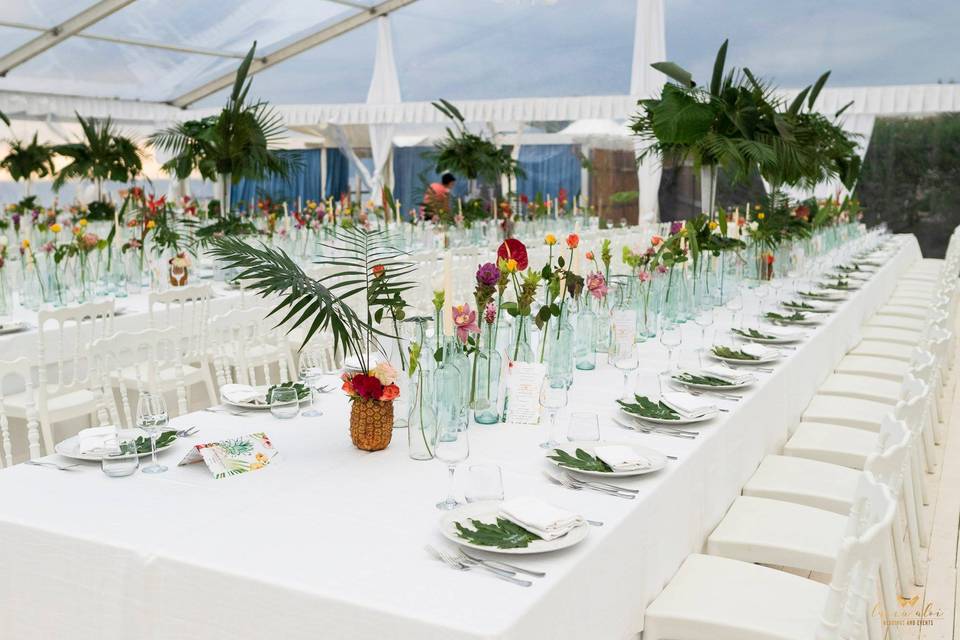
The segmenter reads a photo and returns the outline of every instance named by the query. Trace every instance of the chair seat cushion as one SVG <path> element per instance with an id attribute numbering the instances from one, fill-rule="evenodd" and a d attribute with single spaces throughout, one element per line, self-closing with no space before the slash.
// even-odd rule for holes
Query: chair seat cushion
<path id="1" fill-rule="evenodd" d="M 56 391 L 56 385 L 48 385 L 49 396 L 47 401 L 48 413 L 52 422 L 57 421 L 66 417 L 83 415 L 95 411 L 99 395 L 90 390 L 82 389 L 54 395 Z M 3 400 L 7 412 L 10 416 L 20 418 L 25 417 L 26 392 L 20 392 L 9 396 L 5 396 Z M 40 412 L 36 406 L 35 410 Z"/>
<path id="2" fill-rule="evenodd" d="M 910 363 L 900 360 L 875 356 L 847 355 L 838 364 L 835 370 L 839 373 L 861 376 L 868 376 L 893 381 L 899 383 L 910 369 Z"/>
<path id="3" fill-rule="evenodd" d="M 826 573 L 832 573 L 848 520 L 847 516 L 809 506 L 773 499 L 749 496 L 739 496 L 708 538 L 707 549 L 708 554 L 744 561 Z"/>
<path id="4" fill-rule="evenodd" d="M 687 558 L 659 596 L 646 609 L 643 640 L 767 640 L 774 638 L 785 640 L 811 640 L 815 635 L 828 593 L 827 585 L 774 569 L 720 557 L 694 554 Z"/>
<path id="5" fill-rule="evenodd" d="M 895 405 L 899 398 L 900 390 L 900 382 L 885 380 L 870 376 L 863 376 L 844 373 L 834 373 L 829 376 L 819 388 L 817 392 L 818 395 L 836 395 L 867 400 Z"/>
<path id="6" fill-rule="evenodd" d="M 863 469 L 867 457 L 877 449 L 878 435 L 865 430 L 840 425 L 808 422 L 801 422 L 784 447 L 784 455 L 802 457 L 857 469 Z"/>
<path id="7" fill-rule="evenodd" d="M 890 358 L 910 362 L 913 356 L 913 351 L 916 345 L 907 345 L 878 340 L 861 340 L 854 348 L 849 351 L 849 355 L 860 355 Z"/>
<path id="8" fill-rule="evenodd" d="M 743 495 L 768 498 L 801 504 L 846 515 L 851 508 L 861 473 L 851 468 L 795 456 L 767 455 L 743 489 Z"/>
<path id="9" fill-rule="evenodd" d="M 873 432 L 878 432 L 882 418 L 892 412 L 893 408 L 888 404 L 868 400 L 832 395 L 818 395 L 814 396 L 802 415 L 802 421 L 807 422 L 815 422 L 847 426 Z"/>
<path id="10" fill-rule="evenodd" d="M 930 313 L 930 306 L 927 304 L 914 304 L 916 305 L 891 303 L 886 305 L 879 310 L 878 314 L 883 314 L 889 316 L 898 316 L 908 318 L 926 319 Z"/>
<path id="11" fill-rule="evenodd" d="M 923 332 L 912 330 L 882 327 L 872 327 L 866 326 L 861 331 L 861 335 L 862 339 L 883 341 L 913 346 L 921 342 L 923 338 Z"/>
<path id="12" fill-rule="evenodd" d="M 883 327 L 903 329 L 914 331 L 922 331 L 925 327 L 927 322 L 926 318 L 921 319 L 915 318 L 908 318 L 902 316 L 879 313 L 871 318 L 865 325 L 869 327 Z"/>
<path id="13" fill-rule="evenodd" d="M 138 380 L 145 382 L 148 374 L 146 362 L 135 365 L 120 370 L 120 378 L 127 387 L 136 388 Z M 162 390 L 174 388 L 177 375 L 177 368 L 172 366 L 158 368 L 157 375 L 159 384 Z M 182 369 L 185 387 L 203 380 L 202 371 L 199 367 L 183 364 Z"/>

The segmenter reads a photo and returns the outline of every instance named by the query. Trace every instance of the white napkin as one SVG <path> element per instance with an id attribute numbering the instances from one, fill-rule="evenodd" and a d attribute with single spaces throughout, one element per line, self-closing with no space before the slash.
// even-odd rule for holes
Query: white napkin
<path id="1" fill-rule="evenodd" d="M 603 445 L 594 447 L 594 455 L 608 465 L 614 472 L 632 471 L 644 469 L 649 467 L 651 463 L 648 458 L 638 455 L 631 447 L 624 445 Z"/>
<path id="2" fill-rule="evenodd" d="M 505 501 L 500 506 L 500 515 L 509 520 L 548 541 L 561 537 L 577 527 L 585 523 L 583 517 L 572 512 L 556 507 L 534 497 L 520 497 Z"/>
<path id="3" fill-rule="evenodd" d="M 704 375 L 727 381 L 733 384 L 743 384 L 753 379 L 753 375 L 748 372 L 743 372 L 729 368 L 717 365 L 714 365 L 701 368 L 698 373 Z"/>
<path id="4" fill-rule="evenodd" d="M 746 354 L 762 360 L 780 353 L 778 351 L 757 343 L 747 343 L 740 347 L 741 351 Z"/>
<path id="5" fill-rule="evenodd" d="M 220 390 L 222 398 L 233 403 L 248 403 L 258 401 L 264 401 L 263 395 L 252 386 L 240 384 L 227 384 L 222 386 Z"/>
<path id="6" fill-rule="evenodd" d="M 689 418 L 698 417 L 716 410 L 716 405 L 712 402 L 706 399 L 681 392 L 664 392 L 659 400 L 682 416 Z"/>
<path id="7" fill-rule="evenodd" d="M 87 428 L 80 431 L 77 436 L 78 452 L 82 454 L 91 454 L 102 453 L 107 450 L 107 442 L 116 439 L 117 431 L 116 427 L 112 426 L 106 426 L 104 427 L 97 427 Z"/>

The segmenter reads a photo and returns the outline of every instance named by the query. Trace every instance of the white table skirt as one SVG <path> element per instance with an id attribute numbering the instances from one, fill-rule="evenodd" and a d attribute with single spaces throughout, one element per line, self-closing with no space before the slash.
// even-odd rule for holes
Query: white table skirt
<path id="1" fill-rule="evenodd" d="M 161 457 L 172 469 L 163 475 L 108 479 L 94 465 L 72 473 L 22 465 L 0 472 L 0 638 L 126 639 L 133 638 L 229 640 L 270 638 L 438 639 L 473 638 L 532 639 L 628 638 L 641 630 L 644 607 L 656 596 L 689 553 L 697 552 L 764 455 L 779 448 L 821 381 L 858 338 L 859 327 L 891 294 L 897 276 L 921 256 L 915 238 L 904 236 L 900 252 L 772 374 L 759 373 L 761 380 L 729 413 L 697 427 L 702 435 L 693 441 L 626 431 L 609 419 L 621 387 L 620 373 L 602 363 L 595 372 L 576 372 L 570 408 L 600 411 L 603 438 L 646 444 L 679 458 L 659 473 L 621 482 L 641 490 L 635 501 L 553 487 L 542 475 L 544 427 L 505 425 L 471 427 L 471 454 L 467 464 L 495 462 L 503 466 L 507 496 L 533 494 L 602 522 L 581 545 L 548 556 L 517 559 L 549 574 L 526 590 L 474 572 L 454 572 L 428 555 L 424 543 L 442 544 L 434 504 L 446 491 L 446 471 L 439 462 L 413 462 L 407 457 L 406 430 L 398 430 L 388 450 L 370 454 L 353 449 L 347 433 L 348 404 L 338 392 L 322 396 L 323 417 L 276 421 L 267 412 L 251 418 L 199 413 L 179 418 L 175 424 L 200 426 L 199 442 L 257 430 L 268 433 L 284 460 L 262 471 L 214 481 L 202 466 L 174 467 L 189 444 L 182 442 Z M 664 358 L 659 344 L 644 344 L 652 372 Z"/>

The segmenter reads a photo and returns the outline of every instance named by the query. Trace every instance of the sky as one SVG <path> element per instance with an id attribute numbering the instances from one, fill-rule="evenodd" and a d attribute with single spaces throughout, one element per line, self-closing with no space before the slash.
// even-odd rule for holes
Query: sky
<path id="1" fill-rule="evenodd" d="M 708 79 L 716 50 L 725 38 L 730 38 L 728 64 L 748 67 L 784 88 L 801 87 L 813 82 L 824 70 L 832 70 L 829 86 L 847 86 L 930 83 L 960 79 L 960 0 L 797 0 L 793 2 L 750 0 L 665 0 L 667 57 L 693 72 L 695 78 Z M 398 69 L 404 100 L 465 99 L 504 97 L 624 94 L 628 90 L 634 28 L 635 0 L 557 0 L 550 6 L 531 6 L 530 0 L 420 0 L 391 17 Z M 375 29 L 370 25 L 260 75 L 255 91 L 277 102 L 363 102 L 372 68 Z M 305 83 L 304 69 L 316 70 Z"/>
<path id="2" fill-rule="evenodd" d="M 466 99 L 543 96 L 622 95 L 628 91 L 637 0 L 522 0 L 420 0 L 390 15 L 403 100 Z M 783 88 L 798 88 L 813 82 L 824 70 L 832 70 L 830 86 L 934 83 L 960 78 L 960 0 L 665 0 L 667 57 L 705 81 L 720 43 L 729 37 L 728 63 L 747 67 Z M 147 40 L 225 51 L 242 56 L 255 38 L 260 42 L 259 52 L 267 53 L 354 11 L 341 4 L 307 0 L 136 0 L 90 28 L 89 34 Z M 157 101 L 169 100 L 237 67 L 238 58 L 227 59 L 109 43 L 90 39 L 70 38 L 0 77 L 0 89 L 39 91 Z M 377 27 L 372 22 L 256 75 L 253 93 L 275 103 L 364 102 L 373 64 Z M 0 0 L 0 20 L 49 28 L 90 5 L 95 0 Z M 0 26 L 0 56 L 35 36 L 35 32 Z M 222 105 L 225 91 L 199 102 L 198 106 Z"/>

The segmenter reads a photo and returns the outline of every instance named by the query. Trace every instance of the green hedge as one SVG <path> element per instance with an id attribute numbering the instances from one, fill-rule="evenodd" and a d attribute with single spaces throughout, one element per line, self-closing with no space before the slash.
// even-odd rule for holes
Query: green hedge
<path id="1" fill-rule="evenodd" d="M 960 222 L 960 114 L 944 114 L 925 118 L 877 118 L 856 191 L 865 210 L 865 220 L 869 225 L 885 221 L 894 232 L 916 233 L 925 257 L 943 257 L 951 232 Z"/>

